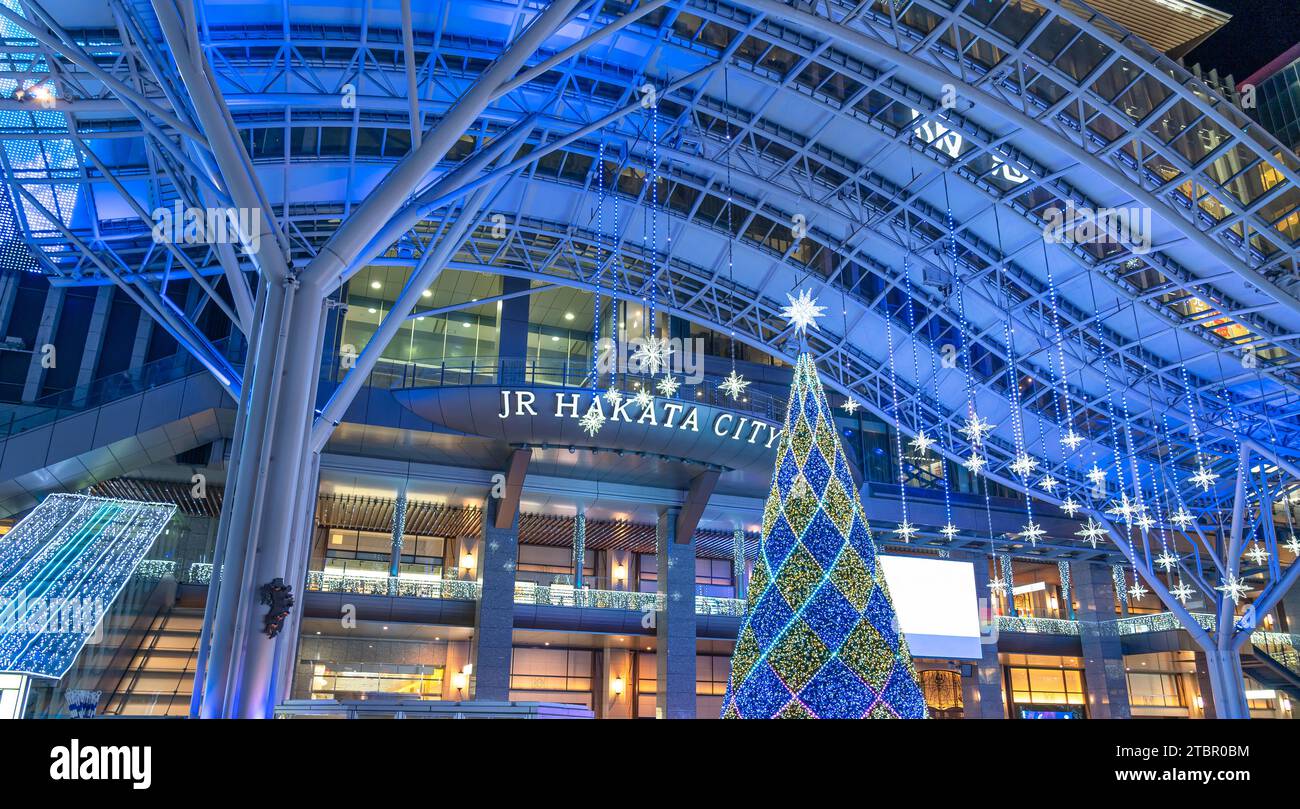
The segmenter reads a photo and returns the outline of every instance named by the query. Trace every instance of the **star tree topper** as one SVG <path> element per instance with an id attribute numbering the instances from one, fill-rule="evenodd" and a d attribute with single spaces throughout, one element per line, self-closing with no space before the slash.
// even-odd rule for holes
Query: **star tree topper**
<path id="1" fill-rule="evenodd" d="M 797 298 L 787 293 L 788 305 L 782 309 L 781 316 L 787 320 L 794 329 L 796 335 L 805 335 L 810 325 L 814 330 L 819 329 L 815 320 L 824 316 L 826 307 L 817 305 L 817 300 L 811 296 L 813 291 L 809 288 L 800 292 Z"/>

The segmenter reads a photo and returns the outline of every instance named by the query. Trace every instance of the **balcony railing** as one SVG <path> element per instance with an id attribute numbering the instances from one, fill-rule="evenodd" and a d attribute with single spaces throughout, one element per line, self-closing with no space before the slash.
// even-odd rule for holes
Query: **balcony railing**
<path id="1" fill-rule="evenodd" d="M 435 599 L 478 600 L 481 596 L 481 586 L 477 581 L 444 579 L 334 574 L 321 571 L 310 571 L 307 576 L 306 589 L 310 591 L 364 595 L 396 596 Z"/>
<path id="2" fill-rule="evenodd" d="M 576 588 L 568 584 L 556 584 L 544 585 L 526 581 L 515 581 L 514 603 L 553 606 L 578 607 L 640 611 L 660 611 L 662 607 L 662 598 L 659 594 L 630 591 L 601 590 L 586 588 Z"/>
<path id="3" fill-rule="evenodd" d="M 1011 632 L 1033 634 L 1066 635 L 1078 636 L 1080 632 L 1079 622 L 1065 619 L 1042 618 L 1000 615 L 996 617 L 996 625 L 999 632 Z"/>

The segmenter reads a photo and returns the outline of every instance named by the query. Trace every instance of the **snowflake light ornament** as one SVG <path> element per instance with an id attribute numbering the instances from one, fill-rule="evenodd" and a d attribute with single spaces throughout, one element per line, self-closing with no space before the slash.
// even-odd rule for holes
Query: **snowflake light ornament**
<path id="1" fill-rule="evenodd" d="M 847 414 L 852 415 L 862 406 L 854 397 L 850 396 L 840 405 Z"/>
<path id="2" fill-rule="evenodd" d="M 1250 590 L 1244 581 L 1230 574 L 1222 584 L 1213 588 L 1223 593 L 1226 596 L 1232 599 L 1235 606 L 1245 595 L 1249 594 Z"/>
<path id="3" fill-rule="evenodd" d="M 973 413 L 967 419 L 963 427 L 957 429 L 966 437 L 971 446 L 981 446 L 984 436 L 994 429 L 994 425 L 980 417 L 978 413 Z"/>
<path id="4" fill-rule="evenodd" d="M 1185 583 L 1180 580 L 1176 586 L 1170 589 L 1170 594 L 1176 598 L 1180 603 L 1185 604 L 1196 592 Z"/>
<path id="5" fill-rule="evenodd" d="M 612 387 L 611 386 L 601 397 L 612 406 L 616 407 L 624 400 L 624 394 L 620 391 Z"/>
<path id="6" fill-rule="evenodd" d="M 607 419 L 598 404 L 594 403 L 592 405 L 580 420 L 579 425 L 589 436 L 594 437 L 602 428 Z"/>
<path id="7" fill-rule="evenodd" d="M 917 434 L 908 444 L 920 455 L 926 454 L 930 448 L 935 444 L 935 441 L 926 435 L 923 428 Z"/>
<path id="8" fill-rule="evenodd" d="M 1075 451 L 1085 439 L 1077 433 L 1070 429 L 1060 439 L 1061 444 L 1071 451 Z"/>
<path id="9" fill-rule="evenodd" d="M 1300 556 L 1300 539 L 1296 535 L 1292 534 L 1287 542 L 1283 546 L 1294 555 Z"/>
<path id="10" fill-rule="evenodd" d="M 1023 527 L 1021 531 L 1017 536 L 1023 539 L 1027 539 L 1031 544 L 1031 546 L 1036 546 L 1037 541 L 1046 535 L 1046 531 L 1031 520 Z"/>
<path id="11" fill-rule="evenodd" d="M 1172 571 L 1177 565 L 1179 560 L 1178 557 L 1165 550 L 1154 560 L 1156 565 L 1166 572 Z"/>
<path id="12" fill-rule="evenodd" d="M 1174 514 L 1170 515 L 1170 523 L 1181 529 L 1186 529 L 1194 523 L 1195 519 L 1185 508 L 1181 506 Z"/>
<path id="13" fill-rule="evenodd" d="M 1201 487 L 1202 491 L 1208 491 L 1218 477 L 1218 475 L 1208 470 L 1203 465 L 1198 467 L 1197 473 L 1189 477 L 1189 481 L 1194 484 Z"/>
<path id="14" fill-rule="evenodd" d="M 800 292 L 797 298 L 787 293 L 788 305 L 782 309 L 781 316 L 787 320 L 794 329 L 795 335 L 804 334 L 810 326 L 815 330 L 819 329 L 815 320 L 824 316 L 826 307 L 818 306 L 810 288 Z"/>
<path id="15" fill-rule="evenodd" d="M 1026 453 L 1022 452 L 1016 456 L 1014 461 L 1010 464 L 1009 468 L 1022 478 L 1026 478 L 1031 475 L 1038 465 L 1038 462 Z"/>
<path id="16" fill-rule="evenodd" d="M 990 591 L 999 595 L 1005 595 L 1006 589 L 1006 582 L 1000 577 L 996 577 L 988 581 L 988 588 Z"/>
<path id="17" fill-rule="evenodd" d="M 1093 467 L 1085 474 L 1094 487 L 1100 488 L 1104 486 L 1108 472 L 1100 468 L 1094 461 Z"/>
<path id="18" fill-rule="evenodd" d="M 643 411 L 653 405 L 654 398 L 650 393 L 643 389 L 639 389 L 633 398 L 634 401 Z"/>
<path id="19" fill-rule="evenodd" d="M 1053 493 L 1055 488 L 1061 484 L 1052 475 L 1048 474 L 1039 481 L 1039 487 L 1041 488 L 1049 493 Z"/>
<path id="20" fill-rule="evenodd" d="M 1093 548 L 1096 548 L 1099 540 L 1107 536 L 1107 531 L 1098 523 L 1090 517 L 1080 531 L 1076 532 L 1076 535 L 1081 537 L 1085 541 L 1090 542 Z"/>
<path id="21" fill-rule="evenodd" d="M 1146 596 L 1150 591 L 1141 584 L 1141 583 L 1135 580 L 1134 584 L 1127 589 L 1132 601 L 1139 601 Z"/>
<path id="22" fill-rule="evenodd" d="M 733 400 L 738 400 L 741 396 L 743 392 L 751 383 L 747 381 L 733 369 L 730 373 L 719 386 L 719 389 L 726 394 Z"/>
<path id="23" fill-rule="evenodd" d="M 1245 557 L 1249 559 L 1256 565 L 1264 565 L 1269 557 L 1268 551 L 1256 541 L 1245 554 Z"/>
<path id="24" fill-rule="evenodd" d="M 962 463 L 972 474 L 978 475 L 986 464 L 986 460 L 975 451 Z"/>
<path id="25" fill-rule="evenodd" d="M 655 335 L 653 335 L 642 340 L 632 355 L 630 359 L 651 376 L 658 374 L 660 370 L 668 367 L 670 356 L 673 350 L 669 342 Z"/>
<path id="26" fill-rule="evenodd" d="M 911 539 L 917 532 L 917 528 L 905 520 L 892 532 L 896 535 L 905 543 L 910 544 Z"/>
<path id="27" fill-rule="evenodd" d="M 960 529 L 950 522 L 948 522 L 938 531 L 950 542 L 960 533 Z"/>
<path id="28" fill-rule="evenodd" d="M 656 387 L 660 394 L 666 397 L 670 397 L 674 396 L 680 387 L 680 383 L 671 374 L 667 374 L 659 380 Z"/>
<path id="29" fill-rule="evenodd" d="M 1079 503 L 1073 500 L 1072 496 L 1067 496 L 1067 498 L 1062 502 L 1060 507 L 1068 516 L 1073 517 L 1082 507 Z"/>

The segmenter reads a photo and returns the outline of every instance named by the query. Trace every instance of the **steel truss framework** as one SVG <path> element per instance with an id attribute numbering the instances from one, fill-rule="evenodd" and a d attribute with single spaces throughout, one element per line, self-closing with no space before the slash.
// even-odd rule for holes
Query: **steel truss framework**
<path id="1" fill-rule="evenodd" d="M 1005 415 L 1014 366 L 1025 434 L 1013 437 L 1007 419 L 985 443 L 990 479 L 1052 505 L 1075 497 L 1212 658 L 1221 716 L 1242 714 L 1231 664 L 1250 627 L 1235 627 L 1231 594 L 1215 588 L 1251 573 L 1267 582 L 1254 607 L 1262 614 L 1281 596 L 1300 567 L 1279 568 L 1274 505 L 1295 483 L 1300 304 L 1293 294 L 1300 220 L 1300 163 L 1238 110 L 1111 22 L 1056 3 L 881 2 L 473 1 L 503 23 L 488 37 L 416 25 L 408 2 L 395 11 L 364 3 L 357 25 L 323 24 L 309 14 L 250 24 L 186 2 L 105 0 L 106 27 L 79 28 L 35 2 L 21 1 L 0 11 L 15 82 L 54 91 L 0 100 L 0 155 L 15 234 L 55 284 L 115 283 L 213 372 L 240 403 L 231 490 L 224 503 L 214 588 L 195 707 L 200 716 L 267 715 L 286 662 L 256 629 L 256 587 L 279 574 L 301 582 L 318 453 L 395 332 L 416 310 L 420 294 L 444 268 L 489 271 L 641 301 L 656 288 L 662 309 L 789 358 L 781 292 L 810 284 L 835 313 L 810 342 L 827 383 L 910 434 L 925 427 L 946 437 L 939 451 L 956 461 L 976 450 L 956 432 L 968 414 L 962 384 L 898 368 L 910 413 L 888 398 L 887 360 L 863 339 L 886 323 L 931 359 L 953 344 L 969 354 L 976 409 Z M 347 377 L 313 416 L 325 303 L 359 269 L 371 263 L 410 263 L 410 281 Z M 1084 207 L 1145 206 L 1157 221 L 1150 253 L 1126 245 L 1044 241 L 1048 211 L 1067 202 Z M 261 211 L 251 245 L 181 244 L 152 237 L 153 211 L 173 206 Z M 1205 634 L 1154 567 L 1156 544 L 1176 549 L 1182 572 L 1219 606 L 1220 628 Z M 250 359 L 241 377 L 193 324 L 212 305 L 250 340 Z M 1151 499 L 1151 486 L 1167 495 L 1159 525 L 1113 524 L 1105 511 L 1111 498 Z M 1091 492 L 1084 466 L 1121 464 L 1121 454 L 1136 458 L 1129 491 Z M 1049 494 L 1009 469 L 1020 441 L 1067 485 Z M 618 233 L 593 230 L 595 183 L 600 173 L 627 214 Z M 172 279 L 191 278 L 204 293 L 188 310 L 168 293 Z M 332 179 L 314 199 L 285 191 L 301 176 Z M 735 238 L 745 267 L 729 273 L 723 251 L 698 248 Z M 1270 562 L 1241 570 L 1246 539 L 1263 541 Z M 1202 491 L 1186 478 L 1203 461 L 1225 484 Z M 647 246 L 640 232 L 651 218 L 664 224 L 665 243 Z M 46 158 L 15 164 L 11 147 L 36 143 Z M 1055 450 L 1067 427 L 1088 438 L 1076 453 Z M 1169 525 L 1170 501 L 1193 510 L 1197 524 Z M 569 219 L 542 214 L 541 197 L 567 201 Z M 275 478 L 303 482 L 294 498 L 270 489 Z M 651 154 L 659 158 L 656 194 L 645 180 Z M 75 168 L 49 158 L 55 148 L 74 150 Z M 512 223 L 504 239 L 492 235 L 496 213 Z M 324 130 L 342 134 L 342 149 L 324 148 Z M 80 189 L 69 207 L 51 189 Z M 793 126 L 784 105 L 806 114 Z M 1126 391 L 1121 412 L 1110 388 Z M 297 148 L 311 130 L 318 146 Z"/>

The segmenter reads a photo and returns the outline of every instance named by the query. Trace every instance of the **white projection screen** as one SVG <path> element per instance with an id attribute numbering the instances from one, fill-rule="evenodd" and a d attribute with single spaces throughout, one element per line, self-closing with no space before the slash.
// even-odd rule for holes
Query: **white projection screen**
<path id="1" fill-rule="evenodd" d="M 973 564 L 968 562 L 916 557 L 881 555 L 879 559 L 899 620 L 913 656 L 954 659 L 977 659 L 981 657 L 980 628 Z"/>

